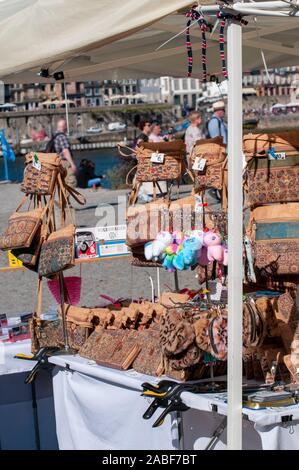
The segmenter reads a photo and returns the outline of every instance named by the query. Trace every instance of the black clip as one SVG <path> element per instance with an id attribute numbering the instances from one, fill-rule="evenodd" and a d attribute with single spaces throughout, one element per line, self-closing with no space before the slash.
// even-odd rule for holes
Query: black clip
<path id="1" fill-rule="evenodd" d="M 212 410 L 212 412 L 218 413 L 218 406 L 216 404 L 212 404 L 211 406 Z"/>
<path id="2" fill-rule="evenodd" d="M 281 422 L 284 423 L 292 422 L 293 420 L 293 415 L 285 415 L 287 416 L 282 416 L 281 418 Z"/>

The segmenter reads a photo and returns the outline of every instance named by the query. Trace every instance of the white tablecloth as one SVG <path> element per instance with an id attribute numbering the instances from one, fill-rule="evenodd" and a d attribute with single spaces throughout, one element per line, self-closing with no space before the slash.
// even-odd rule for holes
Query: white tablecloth
<path id="1" fill-rule="evenodd" d="M 142 419 L 142 415 L 152 400 L 140 396 L 141 384 L 146 381 L 151 383 L 158 382 L 159 379 L 139 374 L 134 371 L 123 372 L 95 365 L 78 356 L 60 356 L 49 359 L 52 363 L 58 366 L 53 379 L 55 409 L 59 449 L 118 450 L 179 449 L 177 423 L 168 417 L 163 426 L 157 429 L 152 429 L 151 424 L 154 420 L 146 421 Z M 245 417 L 243 424 L 243 449 L 299 449 L 299 405 L 288 407 L 255 411 L 243 408 Z M 182 399 L 192 409 L 183 414 L 184 428 L 184 448 L 189 450 L 205 448 L 215 430 L 227 412 L 227 406 L 219 395 L 196 395 L 184 392 Z M 214 449 L 222 449 L 226 447 L 226 431 L 217 443 Z M 282 416 L 292 415 L 293 422 L 282 424 Z M 212 404 L 217 405 L 217 413 L 212 412 Z M 158 410 L 153 418 L 158 416 Z"/>
<path id="2" fill-rule="evenodd" d="M 152 429 L 151 425 L 154 420 L 146 421 L 141 418 L 152 400 L 140 396 L 141 384 L 150 378 L 132 371 L 122 372 L 98 366 L 89 365 L 87 360 L 77 357 L 66 356 L 62 357 L 51 357 L 51 362 L 59 366 L 54 372 L 53 383 L 57 436 L 60 450 L 170 450 L 178 448 L 177 435 L 177 422 L 168 416 L 163 426 L 158 429 Z M 64 368 L 67 363 L 71 367 L 71 372 Z"/>

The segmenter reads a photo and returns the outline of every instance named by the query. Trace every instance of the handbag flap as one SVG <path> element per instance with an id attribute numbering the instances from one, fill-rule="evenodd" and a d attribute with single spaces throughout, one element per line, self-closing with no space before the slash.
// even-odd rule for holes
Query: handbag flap
<path id="1" fill-rule="evenodd" d="M 11 215 L 9 219 L 9 221 L 14 221 L 17 219 L 35 219 L 38 221 L 40 221 L 42 217 L 44 210 L 39 208 L 26 212 L 16 212 Z"/>
<path id="2" fill-rule="evenodd" d="M 299 150 L 299 136 L 297 131 L 288 131 L 272 134 L 253 134 L 253 133 L 245 135 L 243 139 L 243 146 L 244 152 L 246 156 L 262 156 L 266 154 L 269 149 L 274 147 L 277 152 L 284 151 L 289 151 L 291 152 Z"/>
<path id="3" fill-rule="evenodd" d="M 58 167 L 61 163 L 61 160 L 59 156 L 55 153 L 45 153 L 35 152 L 31 152 L 26 155 L 26 158 L 25 163 L 27 164 L 32 163 L 34 155 L 37 155 L 39 162 L 44 165 L 49 165 Z"/>
<path id="4" fill-rule="evenodd" d="M 76 228 L 75 227 L 75 226 L 71 224 L 58 230 L 50 234 L 50 235 L 47 240 L 47 242 L 53 241 L 59 238 L 63 238 L 74 237 Z"/>
<path id="5" fill-rule="evenodd" d="M 276 221 L 299 220 L 299 203 L 288 203 L 286 204 L 275 204 L 266 206 L 262 206 L 255 208 L 252 212 L 252 216 L 255 221 L 267 221 L 267 220 L 271 221 L 275 220 Z"/>
<path id="6" fill-rule="evenodd" d="M 204 139 L 197 141 L 193 149 L 190 160 L 194 163 L 195 158 L 201 156 L 202 158 L 207 160 L 206 165 L 208 166 L 216 164 L 221 163 L 225 160 L 226 156 L 226 147 L 223 143 L 223 137 L 217 137 L 213 139 Z"/>
<path id="7" fill-rule="evenodd" d="M 161 142 L 157 143 L 147 142 L 142 142 L 139 148 L 149 150 L 152 152 L 156 152 L 163 153 L 169 156 L 172 156 L 179 157 L 183 158 L 186 152 L 186 146 L 183 140 L 176 140 L 175 141 L 169 142 Z"/>

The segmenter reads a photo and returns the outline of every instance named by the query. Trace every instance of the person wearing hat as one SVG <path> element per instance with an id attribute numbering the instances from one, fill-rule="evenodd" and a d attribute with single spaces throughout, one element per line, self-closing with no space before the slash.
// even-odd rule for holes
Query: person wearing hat
<path id="1" fill-rule="evenodd" d="M 208 123 L 208 138 L 214 138 L 219 136 L 223 137 L 223 143 L 227 146 L 228 136 L 227 125 L 224 120 L 225 112 L 225 103 L 222 101 L 218 101 L 213 104 L 213 109 L 214 113 L 209 122 Z"/>

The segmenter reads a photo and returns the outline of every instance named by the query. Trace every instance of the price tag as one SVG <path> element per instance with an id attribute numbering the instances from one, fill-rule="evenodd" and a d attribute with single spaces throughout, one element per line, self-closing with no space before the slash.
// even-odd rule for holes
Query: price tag
<path id="1" fill-rule="evenodd" d="M 41 164 L 38 158 L 37 154 L 34 154 L 32 164 L 33 167 L 39 171 L 41 171 L 42 167 L 41 168 Z"/>
<path id="2" fill-rule="evenodd" d="M 196 157 L 192 168 L 193 170 L 202 172 L 205 169 L 206 163 L 207 160 L 199 157 Z"/>
<path id="3" fill-rule="evenodd" d="M 285 160 L 286 158 L 286 153 L 284 152 L 277 152 L 276 155 L 276 159 L 279 160 Z"/>
<path id="4" fill-rule="evenodd" d="M 208 283 L 211 294 L 210 295 L 210 299 L 214 301 L 220 301 L 223 287 L 221 283 L 222 282 L 212 281 Z"/>
<path id="5" fill-rule="evenodd" d="M 159 153 L 155 152 L 157 153 L 152 153 L 151 157 L 151 161 L 152 163 L 163 164 L 165 159 L 165 154 L 161 153 Z"/>

